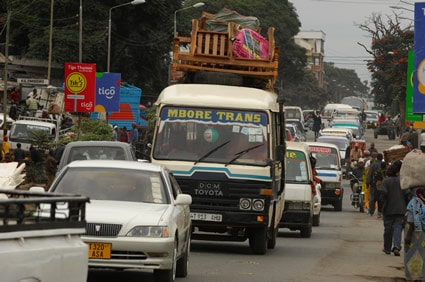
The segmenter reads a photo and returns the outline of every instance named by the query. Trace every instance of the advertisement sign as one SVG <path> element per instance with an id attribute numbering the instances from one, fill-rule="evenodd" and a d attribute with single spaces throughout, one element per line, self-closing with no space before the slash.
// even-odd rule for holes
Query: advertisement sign
<path id="1" fill-rule="evenodd" d="M 415 8 L 414 35 L 414 63 L 413 86 L 413 113 L 425 113 L 425 38 L 423 34 L 425 30 L 425 5 L 424 1 L 419 3 L 415 3 Z"/>
<path id="2" fill-rule="evenodd" d="M 95 107 L 96 76 L 96 64 L 72 63 L 65 63 L 65 72 L 64 109 L 65 112 L 93 112 Z"/>
<path id="3" fill-rule="evenodd" d="M 97 72 L 96 75 L 96 96 L 95 112 L 120 112 L 120 87 L 121 77 L 120 73 L 109 73 Z"/>
<path id="4" fill-rule="evenodd" d="M 414 56 L 414 52 L 409 50 L 408 55 L 408 66 L 407 75 L 406 96 L 406 110 L 405 121 L 409 121 L 411 122 L 418 121 L 422 121 L 422 114 L 417 114 L 413 113 L 413 84 Z"/>

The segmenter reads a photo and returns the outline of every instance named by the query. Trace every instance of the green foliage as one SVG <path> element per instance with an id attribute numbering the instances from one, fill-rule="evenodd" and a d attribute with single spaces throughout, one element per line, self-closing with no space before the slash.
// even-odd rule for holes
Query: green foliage
<path id="1" fill-rule="evenodd" d="M 79 128 L 80 135 L 78 139 L 84 141 L 95 140 L 99 141 L 103 140 L 107 141 L 112 140 L 112 130 L 110 126 L 104 121 L 100 120 L 94 120 L 86 118 L 82 118 L 81 121 L 81 125 L 76 127 Z"/>

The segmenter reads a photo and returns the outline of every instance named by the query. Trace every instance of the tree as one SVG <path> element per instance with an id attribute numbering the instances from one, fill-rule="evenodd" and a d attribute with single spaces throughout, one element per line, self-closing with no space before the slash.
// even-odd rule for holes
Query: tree
<path id="1" fill-rule="evenodd" d="M 372 93 L 374 96 L 375 104 L 382 104 L 389 110 L 393 101 L 399 101 L 399 107 L 401 119 L 401 124 L 404 124 L 407 77 L 407 63 L 408 51 L 413 49 L 413 29 L 411 24 L 401 29 L 401 24 L 398 16 L 394 13 L 394 17 L 386 16 L 385 20 L 379 15 L 373 15 L 368 22 L 359 26 L 359 28 L 368 33 L 371 37 L 371 46 L 367 47 L 359 43 L 368 53 L 372 55 L 373 59 L 368 61 L 367 65 L 369 70 L 372 74 Z"/>

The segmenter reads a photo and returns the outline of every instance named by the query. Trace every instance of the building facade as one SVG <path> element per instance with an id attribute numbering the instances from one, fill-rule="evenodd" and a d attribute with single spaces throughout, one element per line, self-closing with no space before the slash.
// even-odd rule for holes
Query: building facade
<path id="1" fill-rule="evenodd" d="M 318 82 L 318 87 L 325 88 L 324 77 L 325 73 L 324 70 L 324 55 L 325 53 L 324 46 L 326 34 L 322 31 L 308 30 L 310 31 L 300 31 L 294 38 L 295 43 L 300 46 L 307 50 L 306 54 L 307 58 L 307 67 L 312 71 L 316 78 Z"/>

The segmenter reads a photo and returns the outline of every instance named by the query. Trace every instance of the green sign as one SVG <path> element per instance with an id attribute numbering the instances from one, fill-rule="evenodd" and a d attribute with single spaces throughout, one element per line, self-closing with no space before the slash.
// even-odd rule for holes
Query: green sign
<path id="1" fill-rule="evenodd" d="M 423 115 L 421 114 L 417 114 L 413 113 L 413 83 L 414 61 L 414 53 L 412 50 L 408 52 L 408 66 L 407 75 L 406 96 L 406 111 L 405 120 L 408 121 L 412 122 L 417 121 L 422 121 L 423 119 Z"/>

